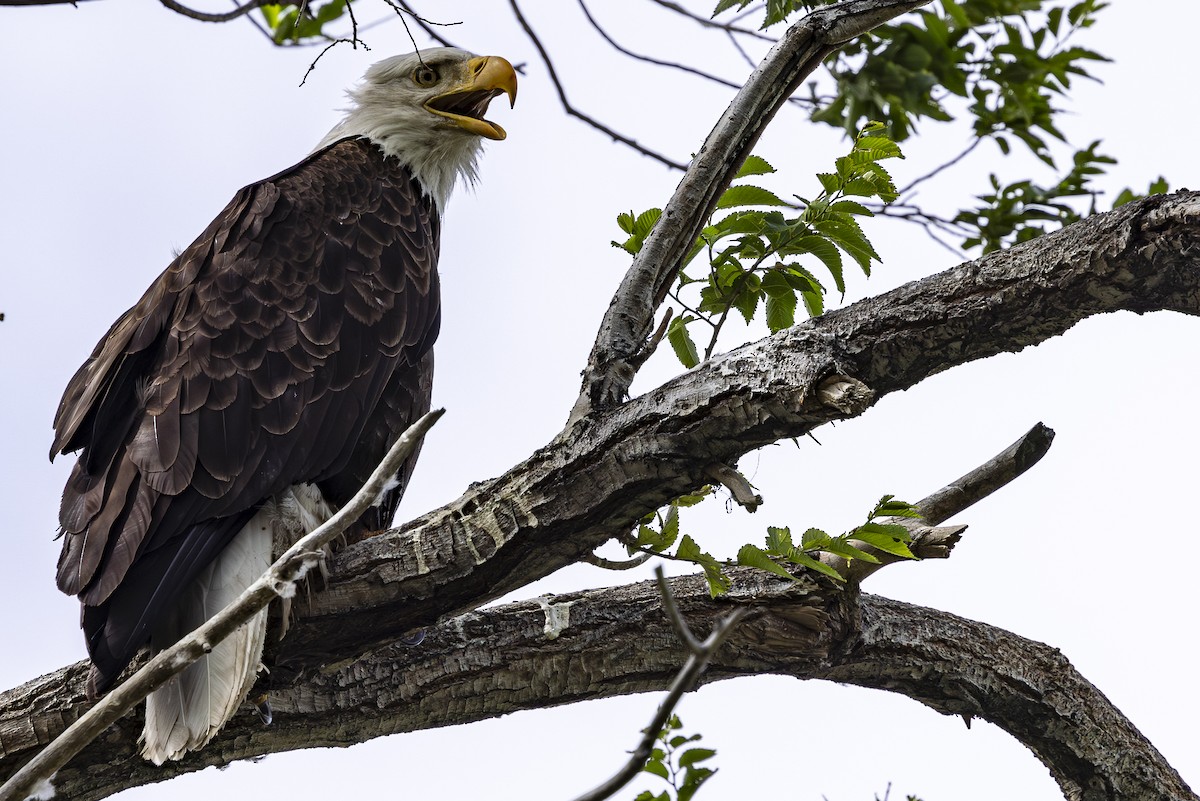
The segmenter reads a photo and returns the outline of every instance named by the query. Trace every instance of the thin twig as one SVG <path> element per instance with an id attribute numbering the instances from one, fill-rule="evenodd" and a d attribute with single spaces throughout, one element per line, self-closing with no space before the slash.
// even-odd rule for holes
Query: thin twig
<path id="1" fill-rule="evenodd" d="M 619 771 L 601 785 L 578 797 L 575 801 L 603 801 L 613 796 L 641 772 L 652 752 L 654 744 L 684 694 L 691 689 L 710 661 L 734 627 L 746 613 L 745 609 L 737 608 L 723 618 L 703 642 L 697 641 L 679 611 L 673 595 L 661 569 L 657 568 L 656 575 L 665 613 L 689 652 L 688 659 L 677 675 L 651 722 L 643 731 L 643 736 L 637 747 Z"/>
<path id="2" fill-rule="evenodd" d="M 592 28 L 614 49 L 620 53 L 635 60 L 688 73 L 729 88 L 736 90 L 742 88 L 740 84 L 683 64 L 659 59 L 630 51 L 615 41 L 607 32 L 594 18 L 583 0 L 577 0 L 579 6 Z"/>
<path id="3" fill-rule="evenodd" d="M 897 193 L 899 197 L 905 195 L 914 189 L 919 184 L 936 176 L 945 170 L 956 165 L 972 152 L 983 140 L 982 138 L 975 138 L 965 149 L 952 159 L 927 173 L 915 179 Z"/>
<path id="4" fill-rule="evenodd" d="M 647 562 L 654 554 L 643 552 L 630 559 L 624 560 L 611 560 L 592 553 L 584 556 L 582 561 L 588 564 L 604 569 L 616 571 L 622 571 L 635 568 Z"/>
<path id="5" fill-rule="evenodd" d="M 416 12 L 403 0 L 387 0 L 388 4 L 399 14 L 401 10 L 409 15 L 413 20 L 431 39 L 446 47 L 458 47 L 454 43 L 440 35 L 435 29 L 434 25 L 442 25 L 447 26 L 460 24 L 459 22 L 449 23 L 433 23 L 427 20 Z"/>
<path id="6" fill-rule="evenodd" d="M 743 35 L 769 42 L 774 44 L 775 40 L 770 36 L 754 30 L 737 27 L 731 24 L 718 22 L 691 12 L 678 4 L 669 0 L 650 0 L 658 5 L 668 9 L 696 22 L 702 26 L 725 31 L 731 35 L 736 34 Z"/>
<path id="7" fill-rule="evenodd" d="M 569 116 L 573 116 L 614 139 L 632 148 L 643 155 L 650 157 L 671 168 L 681 171 L 685 170 L 685 165 L 641 145 L 635 140 L 619 133 L 571 105 L 547 51 L 521 11 L 516 0 L 509 0 L 510 6 L 519 23 L 537 50 L 544 64 L 564 110 Z"/>
<path id="8" fill-rule="evenodd" d="M 201 21 L 218 23 L 230 21 L 245 15 L 263 5 L 268 4 L 272 0 L 249 0 L 244 4 L 228 12 L 209 13 L 196 10 L 183 5 L 175 0 L 160 0 L 161 4 L 170 10 L 190 18 Z"/>
<path id="9" fill-rule="evenodd" d="M 159 653 L 133 675 L 83 715 L 0 787 L 0 801 L 19 801 L 28 797 L 36 786 L 48 781 L 64 765 L 112 724 L 168 679 L 201 658 L 276 598 L 289 597 L 295 590 L 295 583 L 322 559 L 321 549 L 339 536 L 369 508 L 444 411 L 440 409 L 426 414 L 406 430 L 355 496 L 330 519 L 299 540 L 272 564 L 270 568 L 233 602 L 173 646 Z"/>

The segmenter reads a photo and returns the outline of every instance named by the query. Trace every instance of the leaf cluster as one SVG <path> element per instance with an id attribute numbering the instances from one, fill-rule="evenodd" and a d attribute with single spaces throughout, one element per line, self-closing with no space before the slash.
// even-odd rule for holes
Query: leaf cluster
<path id="1" fill-rule="evenodd" d="M 960 211 L 952 221 L 970 232 L 962 243 L 963 249 L 981 247 L 985 254 L 1026 241 L 1075 222 L 1097 211 L 1097 202 L 1100 191 L 1090 184 L 1091 179 L 1104 173 L 1104 165 L 1116 164 L 1116 159 L 1098 152 L 1099 140 L 1074 154 L 1072 168 L 1054 184 L 1042 186 L 1029 179 L 1003 185 L 994 173 L 989 176 L 991 191 L 978 196 L 979 205 Z M 1113 207 L 1143 196 L 1127 188 L 1120 193 L 1114 202 Z M 1158 194 L 1168 191 L 1167 182 L 1161 177 L 1149 185 L 1148 194 Z M 1067 201 L 1074 198 L 1088 198 L 1087 211 L 1082 211 Z"/>
<path id="2" fill-rule="evenodd" d="M 714 749 L 699 747 L 684 747 L 702 739 L 701 734 L 684 735 L 679 733 L 683 726 L 678 716 L 672 715 L 658 735 L 659 746 L 654 748 L 642 771 L 660 777 L 670 786 L 657 794 L 648 790 L 641 792 L 634 801 L 689 801 L 703 784 L 716 773 L 716 769 L 700 765 L 717 754 Z"/>
<path id="3" fill-rule="evenodd" d="M 787 202 L 770 190 L 744 180 L 776 172 L 765 159 L 750 155 L 716 205 L 716 211 L 689 251 L 670 296 L 685 310 L 669 324 L 667 338 L 681 364 L 690 368 L 712 355 L 724 324 L 734 310 L 749 322 L 761 312 L 771 333 L 793 326 L 800 304 L 810 317 L 823 313 L 827 288 L 815 271 L 819 264 L 839 293 L 845 293 L 844 256 L 848 256 L 866 275 L 880 258 L 856 218 L 874 216 L 856 197 L 889 202 L 898 195 L 894 181 L 880 161 L 903 157 L 899 147 L 886 136 L 880 124 L 868 124 L 855 139 L 849 153 L 834 160 L 834 171 L 817 175 L 822 191 L 812 200 L 797 196 L 798 203 Z M 612 244 L 636 255 L 662 213 L 656 208 L 639 214 L 620 214 L 616 221 L 628 238 Z M 697 321 L 708 325 L 708 341 L 702 355 L 688 328 Z M 703 253 L 705 266 L 697 269 L 690 266 Z"/>
<path id="4" fill-rule="evenodd" d="M 874 564 L 880 560 L 862 545 L 903 558 L 916 558 L 908 546 L 912 538 L 905 526 L 886 521 L 887 518 L 920 518 L 920 512 L 915 505 L 884 495 L 868 514 L 865 522 L 838 536 L 832 536 L 820 529 L 808 528 L 796 545 L 790 527 L 768 526 L 764 547 L 747 543 L 739 549 L 735 561 L 720 560 L 701 548 L 690 535 L 681 534 L 679 508 L 697 504 L 713 492 L 709 486 L 700 493 L 677 499 L 663 510 L 646 515 L 630 545 L 630 551 L 647 551 L 676 560 L 693 563 L 703 570 L 711 595 L 717 597 L 729 591 L 732 584 L 724 568 L 735 566 L 758 568 L 789 579 L 798 580 L 788 565 L 809 569 L 839 581 L 845 580 L 838 572 L 818 558 L 823 552 L 851 561 L 857 559 Z"/>
<path id="5" fill-rule="evenodd" d="M 342 17 L 347 12 L 347 0 L 331 0 L 318 6 L 310 3 L 296 4 L 276 4 L 264 5 L 260 9 L 267 30 L 276 45 L 300 44 L 317 38 L 328 38 L 323 29 L 326 25 Z"/>

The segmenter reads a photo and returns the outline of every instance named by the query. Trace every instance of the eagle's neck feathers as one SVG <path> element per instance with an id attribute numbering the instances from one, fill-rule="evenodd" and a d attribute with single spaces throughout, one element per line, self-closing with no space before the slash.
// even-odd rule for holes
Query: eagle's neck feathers
<path id="1" fill-rule="evenodd" d="M 345 118 L 326 135 L 316 149 L 322 148 L 344 138 L 357 136 L 366 138 L 378 146 L 387 157 L 396 159 L 410 168 L 416 179 L 442 212 L 455 185 L 460 178 L 467 184 L 474 184 L 477 178 L 477 160 L 481 150 L 481 138 L 456 130 L 448 130 L 438 118 L 435 124 L 413 115 L 434 116 L 418 106 L 399 113 L 393 104 L 379 104 L 353 91 L 351 96 L 358 104 L 349 110 Z"/>

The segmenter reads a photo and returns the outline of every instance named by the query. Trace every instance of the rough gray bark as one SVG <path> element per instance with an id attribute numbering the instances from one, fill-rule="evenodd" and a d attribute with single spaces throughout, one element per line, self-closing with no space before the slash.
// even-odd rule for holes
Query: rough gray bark
<path id="1" fill-rule="evenodd" d="M 182 761 L 157 768 L 137 758 L 134 745 L 141 719 L 125 718 L 57 775 L 56 785 L 68 798 L 91 801 L 125 788 L 264 753 L 316 746 L 343 746 L 385 734 L 471 722 L 515 711 L 667 688 L 687 655 L 663 612 L 653 581 L 613 589 L 593 590 L 468 613 L 432 629 L 421 647 L 387 646 L 355 662 L 273 695 L 276 723 L 265 729 L 250 710 L 234 719 L 211 745 Z M 1069 799 L 1190 799 L 1196 797 L 1133 726 L 1054 649 L 995 628 L 941 612 L 842 589 L 831 582 L 804 577 L 796 584 L 756 571 L 736 570 L 731 595 L 713 602 L 704 581 L 693 576 L 672 581 L 673 592 L 692 630 L 704 634 L 734 607 L 749 610 L 700 681 L 707 682 L 768 673 L 829 680 L 904 693 L 942 713 L 984 718 L 1014 735 L 1047 765 Z M 9 692 L 0 725 L 5 744 L 28 741 L 34 730 L 17 731 L 21 714 L 39 722 L 38 739 L 43 741 L 82 708 L 86 666 L 82 663 Z M 548 625 L 548 607 L 569 610 L 569 626 Z M 622 759 L 617 749 L 611 765 L 597 765 L 598 781 Z M 54 717 L 33 709 L 57 709 Z"/>
<path id="2" fill-rule="evenodd" d="M 706 483 L 706 466 L 730 462 L 763 445 L 804 434 L 829 421 L 857 416 L 880 398 L 954 366 L 1005 351 L 1016 351 L 1062 333 L 1087 316 L 1125 309 L 1140 312 L 1164 309 L 1196 313 L 1200 308 L 1200 273 L 1190 255 L 1200 243 L 1200 193 L 1189 192 L 1132 203 L 1000 254 L 991 255 L 813 320 L 705 363 L 622 407 L 582 420 L 504 475 L 476 485 L 458 500 L 375 539 L 352 546 L 336 556 L 327 590 L 315 596 L 276 654 L 275 680 L 285 684 L 321 665 L 347 659 L 441 617 L 464 612 L 574 562 L 616 534 L 630 530 L 643 514 Z"/>

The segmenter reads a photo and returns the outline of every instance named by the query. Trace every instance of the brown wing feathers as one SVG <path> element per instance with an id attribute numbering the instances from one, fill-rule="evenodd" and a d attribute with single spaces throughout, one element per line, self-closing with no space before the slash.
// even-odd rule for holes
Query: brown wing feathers
<path id="1" fill-rule="evenodd" d="M 319 482 L 334 503 L 344 503 L 398 434 L 429 405 L 430 352 L 440 318 L 436 265 L 439 229 L 435 209 L 408 172 L 364 140 L 342 140 L 284 173 L 243 190 L 111 330 L 68 386 L 56 418 L 55 452 L 83 449 L 64 494 L 60 518 L 65 537 L 58 578 L 62 590 L 80 595 L 85 605 L 83 622 L 101 690 L 111 682 L 144 641 L 157 616 L 267 498 L 298 482 Z M 387 523 L 399 495 L 379 515 Z"/>

